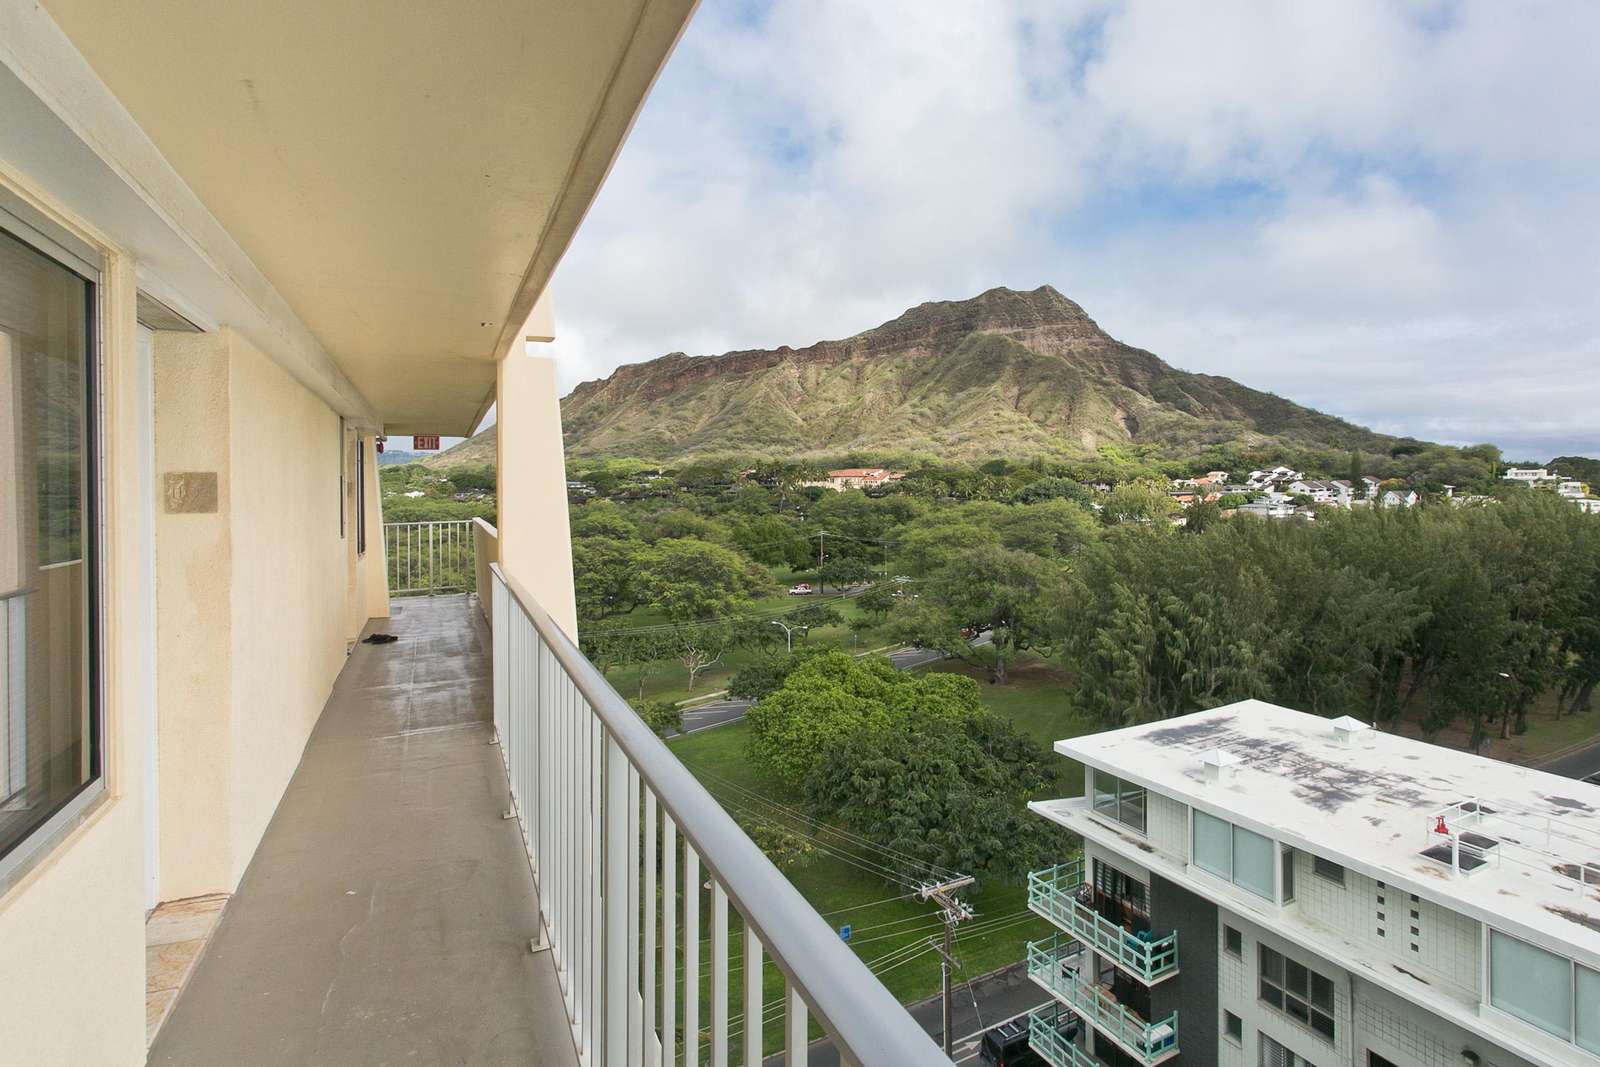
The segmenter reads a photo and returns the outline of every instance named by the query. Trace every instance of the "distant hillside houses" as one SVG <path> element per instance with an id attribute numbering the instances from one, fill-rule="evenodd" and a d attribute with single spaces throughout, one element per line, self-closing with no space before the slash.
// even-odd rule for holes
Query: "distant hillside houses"
<path id="1" fill-rule="evenodd" d="M 885 468 L 848 468 L 836 470 L 829 470 L 826 479 L 804 483 L 806 485 L 827 488 L 837 491 L 844 491 L 850 489 L 865 489 L 884 485 L 904 478 L 906 473 Z"/>
<path id="2" fill-rule="evenodd" d="M 1250 498 L 1231 511 L 1276 519 L 1300 518 L 1313 519 L 1319 507 L 1355 508 L 1360 507 L 1408 508 L 1416 505 L 1420 498 L 1415 491 L 1408 489 L 1382 491 L 1380 479 L 1366 475 L 1357 482 L 1345 479 L 1312 479 L 1287 466 L 1251 471 L 1244 484 L 1228 485 L 1226 472 L 1210 472 L 1203 477 L 1175 480 L 1169 492 L 1173 500 L 1185 508 L 1201 502 L 1212 503 L 1230 496 Z"/>
<path id="3" fill-rule="evenodd" d="M 1600 514 L 1600 499 L 1591 495 L 1588 485 L 1581 481 L 1564 477 L 1559 473 L 1543 468 L 1526 468 L 1510 467 L 1504 473 L 1501 479 L 1532 488 L 1555 492 L 1562 498 L 1570 500 L 1583 511 L 1590 514 Z"/>

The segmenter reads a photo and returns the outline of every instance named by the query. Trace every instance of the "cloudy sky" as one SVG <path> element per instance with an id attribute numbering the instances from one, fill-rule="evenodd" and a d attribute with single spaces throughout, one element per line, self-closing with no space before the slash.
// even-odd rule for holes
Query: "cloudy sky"
<path id="1" fill-rule="evenodd" d="M 1495 441 L 1517 457 L 1600 451 L 1600 4 L 1547 2 L 1113 3 L 1069 0 L 703 0 L 555 280 L 562 387 L 677 349 L 699 354 L 847 336 L 927 299 L 965 298 L 997 284 L 1030 289 L 1047 282 L 1082 304 L 1110 333 L 1190 370 L 1224 374 L 1384 431 L 1455 442 Z"/>

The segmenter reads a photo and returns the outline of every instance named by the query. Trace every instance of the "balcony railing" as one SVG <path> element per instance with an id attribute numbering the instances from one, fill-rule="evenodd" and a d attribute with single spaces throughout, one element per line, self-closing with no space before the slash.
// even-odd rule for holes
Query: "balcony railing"
<path id="1" fill-rule="evenodd" d="M 1105 1067 L 1102 1063 L 1077 1044 L 1080 1026 L 1078 1018 L 1071 1012 L 1057 1005 L 1048 1005 L 1029 1012 L 1029 1041 L 1032 1048 L 1054 1067 Z"/>
<path id="2" fill-rule="evenodd" d="M 1147 940 L 1141 935 L 1129 931 L 1099 914 L 1086 897 L 1092 888 L 1083 879 L 1083 860 L 1076 860 L 1029 874 L 1029 903 L 1031 909 L 1111 960 L 1138 980 L 1148 985 L 1176 973 L 1178 964 L 1177 932 Z"/>
<path id="3" fill-rule="evenodd" d="M 383 527 L 389 593 L 394 596 L 427 595 L 467 592 L 477 587 L 474 520 L 452 520 L 432 522 L 386 523 Z"/>
<path id="4" fill-rule="evenodd" d="M 931 1039 L 535 602 L 498 564 L 491 567 L 495 721 L 573 1036 L 585 1064 L 610 1066 L 676 1063 L 699 1064 L 705 1035 L 714 1065 L 729 1062 L 729 909 L 742 918 L 742 1062 L 753 1067 L 763 1061 L 763 955 L 785 978 L 783 1033 L 788 1065 L 805 1064 L 809 1015 L 830 1035 L 843 1061 L 868 1067 L 948 1063 Z M 701 1019 L 701 906 L 705 896 L 710 911 L 709 1020 Z"/>
<path id="5" fill-rule="evenodd" d="M 1178 1018 L 1176 1012 L 1161 1020 L 1149 1022 L 1122 1004 L 1083 973 L 1085 955 L 1082 945 L 1072 939 L 1058 935 L 1047 941 L 1028 944 L 1028 972 L 1030 977 L 1069 1008 L 1088 1019 L 1098 1031 L 1147 1065 L 1158 1064 L 1178 1054 Z"/>

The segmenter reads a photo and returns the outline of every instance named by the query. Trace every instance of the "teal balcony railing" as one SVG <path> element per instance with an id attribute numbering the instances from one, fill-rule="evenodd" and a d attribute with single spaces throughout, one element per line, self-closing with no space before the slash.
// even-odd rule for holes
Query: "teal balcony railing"
<path id="1" fill-rule="evenodd" d="M 1144 984 L 1151 984 L 1177 972 L 1178 950 L 1176 931 L 1155 939 L 1127 930 L 1097 913 L 1089 901 L 1090 887 L 1083 878 L 1083 860 L 1075 860 L 1029 874 L 1029 903 L 1032 910 L 1106 957 Z"/>
<path id="2" fill-rule="evenodd" d="M 1089 1021 L 1098 1031 L 1149 1067 L 1175 1057 L 1179 1053 L 1177 1011 L 1158 1021 L 1147 1021 L 1118 1001 L 1082 972 L 1086 961 L 1082 945 L 1073 939 L 1058 935 L 1048 940 L 1028 944 L 1028 971 L 1030 978 L 1075 1012 Z"/>
<path id="3" fill-rule="evenodd" d="M 1079 1024 L 1075 1015 L 1058 1005 L 1049 1005 L 1035 1010 L 1029 1014 L 1029 1039 L 1031 1047 L 1053 1067 L 1105 1067 L 1102 1063 L 1077 1044 Z"/>

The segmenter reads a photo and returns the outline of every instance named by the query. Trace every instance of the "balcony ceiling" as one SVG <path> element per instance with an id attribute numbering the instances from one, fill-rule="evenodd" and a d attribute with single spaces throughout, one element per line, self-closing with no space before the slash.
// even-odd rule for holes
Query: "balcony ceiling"
<path id="1" fill-rule="evenodd" d="M 694 0 L 460 0 L 399 4 L 342 0 L 275 0 L 271 4 L 217 3 L 212 0 L 43 0 L 48 11 L 152 141 L 298 314 L 393 432 L 467 433 L 493 387 L 496 357 L 508 350 L 591 202 L 652 81 L 694 7 Z"/>

